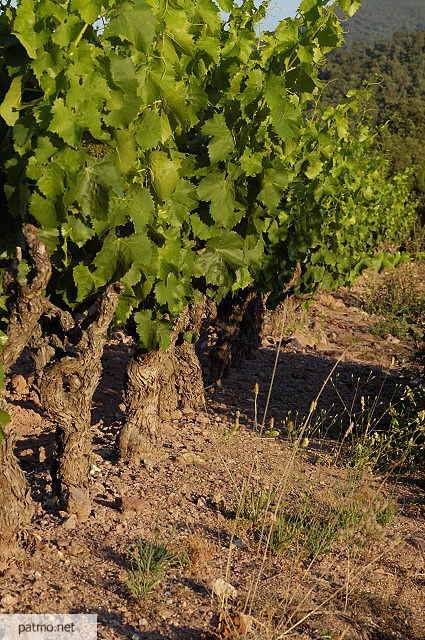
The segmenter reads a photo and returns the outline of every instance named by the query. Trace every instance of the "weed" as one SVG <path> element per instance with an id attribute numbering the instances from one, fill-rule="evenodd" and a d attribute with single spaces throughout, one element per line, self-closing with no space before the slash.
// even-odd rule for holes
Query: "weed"
<path id="1" fill-rule="evenodd" d="M 206 565 L 216 553 L 216 546 L 212 541 L 207 540 L 198 533 L 192 533 L 186 540 L 185 546 L 190 564 L 193 567 L 198 567 Z"/>
<path id="2" fill-rule="evenodd" d="M 257 524 L 266 516 L 273 501 L 276 493 L 275 489 L 269 489 L 265 487 L 261 487 L 255 488 L 249 487 L 242 490 L 236 500 L 236 508 L 239 518 Z"/>
<path id="3" fill-rule="evenodd" d="M 318 518 L 311 523 L 304 545 L 304 551 L 305 555 L 313 558 L 317 558 L 327 552 L 338 537 L 338 524 L 333 520 L 330 521 L 325 518 Z"/>
<path id="4" fill-rule="evenodd" d="M 417 272 L 409 266 L 401 267 L 384 275 L 379 284 L 371 287 L 364 303 L 364 308 L 368 313 L 381 316 L 373 325 L 373 331 L 381 337 L 385 337 L 389 334 L 401 339 L 409 340 L 416 343 L 423 339 L 425 324 L 425 290 Z"/>
<path id="5" fill-rule="evenodd" d="M 332 382 L 343 406 L 343 411 L 339 416 L 349 423 L 338 446 L 334 450 L 333 463 L 347 465 L 359 471 L 363 469 L 394 469 L 398 467 L 416 468 L 420 463 L 425 451 L 425 386 L 419 385 L 417 389 L 406 387 L 401 393 L 401 386 L 396 387 L 390 398 L 382 401 L 385 382 L 381 384 L 379 391 L 372 397 L 363 394 L 366 384 L 358 379 L 353 381 L 354 387 L 353 398 L 349 406 L 345 403 L 334 381 Z M 373 377 L 369 377 L 367 383 L 373 382 Z M 360 402 L 360 409 L 355 408 Z"/>
<path id="6" fill-rule="evenodd" d="M 339 447 L 335 451 L 334 462 L 342 462 L 355 469 L 360 470 L 367 468 L 394 469 L 399 468 L 418 469 L 423 462 L 425 451 L 425 386 L 421 384 L 417 388 L 407 387 L 397 401 L 393 397 L 386 406 L 379 402 L 379 395 L 374 398 L 371 405 L 362 396 L 360 411 L 355 412 L 347 409 L 350 420 L 350 424 L 344 435 Z M 395 393 L 399 393 L 398 388 Z"/>
<path id="7" fill-rule="evenodd" d="M 296 520 L 290 520 L 284 513 L 279 512 L 271 526 L 271 536 L 268 532 L 264 532 L 263 537 L 264 541 L 272 555 L 276 556 L 280 555 L 288 550 L 292 544 L 296 541 L 299 536 L 299 522 Z"/>
<path id="8" fill-rule="evenodd" d="M 138 602 L 143 601 L 151 597 L 153 589 L 165 576 L 170 568 L 177 565 L 182 566 L 188 562 L 187 551 L 180 546 L 170 546 L 175 530 L 174 528 L 165 542 L 161 542 L 160 537 L 158 532 L 154 533 L 148 541 L 144 541 L 141 537 L 137 537 L 135 549 L 131 551 L 130 567 L 127 568 L 129 578 L 128 585 L 134 597 Z"/>
<path id="9" fill-rule="evenodd" d="M 371 564 L 388 552 L 388 544 L 381 553 L 376 553 L 377 542 L 382 542 L 384 529 L 395 515 L 395 502 L 369 487 L 369 478 L 365 471 L 380 465 L 381 458 L 388 445 L 385 437 L 392 420 L 392 400 L 389 408 L 381 398 L 382 388 L 375 397 L 369 399 L 363 386 L 369 383 L 358 379 L 352 403 L 347 407 L 341 394 L 342 410 L 318 411 L 317 405 L 320 395 L 334 374 L 335 366 L 324 382 L 306 417 L 288 415 L 277 423 L 266 417 L 279 352 L 278 348 L 263 420 L 258 419 L 258 383 L 254 388 L 254 449 L 247 469 L 240 467 L 236 473 L 226 464 L 236 494 L 234 499 L 236 515 L 233 524 L 232 537 L 243 523 L 253 523 L 247 530 L 250 541 L 248 552 L 256 547 L 255 570 L 248 582 L 243 611 L 252 617 L 257 633 L 260 629 L 266 639 L 280 640 L 303 628 L 308 619 L 325 610 L 329 603 L 342 600 L 345 612 L 353 584 L 362 571 L 369 572 Z M 332 464 L 343 462 L 346 469 L 331 474 L 317 466 L 318 473 L 325 476 L 327 483 L 304 472 L 303 453 L 309 440 L 316 436 L 323 443 L 331 434 L 339 436 Z M 266 592 L 269 584 L 280 589 L 278 605 L 268 617 L 253 615 L 271 595 Z M 274 452 L 279 449 L 279 443 L 270 441 L 278 436 L 287 438 L 292 446 L 282 448 L 282 463 L 277 459 L 272 474 L 270 462 L 265 465 L 264 449 Z M 226 582 L 230 582 L 235 544 L 230 544 L 225 575 Z M 325 630 L 322 634 L 323 640 L 335 640 L 335 632 Z M 373 553 L 373 559 L 363 567 L 357 560 Z M 224 613 L 230 616 L 231 604 L 224 603 Z M 315 446 L 308 449 L 309 460 L 315 455 Z M 239 472 L 243 479 L 242 488 L 237 479 Z M 236 437 L 231 444 L 242 445 Z M 345 575 L 340 576 L 340 567 L 344 567 Z M 326 553 L 331 557 L 321 562 Z M 343 478 L 336 482 L 331 478 L 338 477 Z M 345 632 L 336 636 L 342 640 Z M 365 548 L 367 554 L 359 552 Z"/>
<path id="10" fill-rule="evenodd" d="M 383 528 L 389 524 L 395 515 L 395 502 L 391 499 L 385 499 L 379 495 L 372 498 L 358 498 L 355 489 L 362 484 L 361 477 L 352 475 L 347 478 L 346 485 L 337 487 L 329 494 L 327 503 L 315 497 L 311 488 L 281 507 L 273 517 L 269 518 L 270 524 L 263 529 L 260 541 L 271 555 L 276 556 L 287 554 L 293 557 L 314 559 L 326 554 L 337 540 L 343 541 L 349 547 L 363 545 L 368 536 L 380 537 Z"/>
<path id="11" fill-rule="evenodd" d="M 381 527 L 385 527 L 389 525 L 395 517 L 397 509 L 395 500 L 393 498 L 389 498 L 382 501 L 378 500 L 376 505 L 376 509 L 375 514 L 377 524 L 381 526 Z"/>

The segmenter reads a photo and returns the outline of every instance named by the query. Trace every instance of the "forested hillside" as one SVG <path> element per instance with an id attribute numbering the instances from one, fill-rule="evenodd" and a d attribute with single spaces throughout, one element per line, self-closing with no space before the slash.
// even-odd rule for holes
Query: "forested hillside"
<path id="1" fill-rule="evenodd" d="M 376 41 L 391 39 L 394 33 L 399 30 L 406 32 L 415 30 L 419 28 L 425 28 L 425 4 L 423 0 L 388 0 L 366 0 L 352 18 L 347 19 L 345 26 L 347 32 L 345 47 L 349 47 L 356 41 L 365 43 L 371 47 Z M 342 11 L 338 14 L 343 17 Z"/>
<path id="2" fill-rule="evenodd" d="M 360 88 L 365 80 L 372 83 L 369 112 L 375 125 L 389 124 L 378 136 L 378 142 L 389 152 L 394 173 L 412 166 L 414 170 L 414 195 L 420 198 L 422 211 L 425 209 L 425 149 L 423 143 L 425 136 L 425 30 L 418 30 L 408 34 L 396 32 L 391 40 L 378 42 L 373 48 L 355 43 L 350 50 L 338 50 L 328 56 L 327 63 L 321 72 L 321 79 L 327 83 L 321 99 L 326 103 L 335 104 L 350 90 Z"/>

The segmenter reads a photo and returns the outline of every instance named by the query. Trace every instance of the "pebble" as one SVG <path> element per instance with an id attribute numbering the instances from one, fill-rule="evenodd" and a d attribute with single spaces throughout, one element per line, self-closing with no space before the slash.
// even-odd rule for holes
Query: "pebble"
<path id="1" fill-rule="evenodd" d="M 55 496 L 53 496 L 46 499 L 43 504 L 43 509 L 51 509 L 56 507 L 57 505 L 57 500 Z"/>
<path id="2" fill-rule="evenodd" d="M 195 454 L 191 452 L 185 452 L 180 455 L 178 459 L 189 465 L 196 465 L 201 466 L 206 464 L 204 460 Z"/>
<path id="3" fill-rule="evenodd" d="M 69 540 L 61 538 L 57 538 L 55 541 L 55 542 L 59 549 L 60 548 L 65 548 L 69 547 L 71 543 L 70 542 Z"/>
<path id="4" fill-rule="evenodd" d="M 238 593 L 236 589 L 231 584 L 220 578 L 214 580 L 211 586 L 212 590 L 214 594 L 220 597 L 225 597 L 236 598 Z"/>
<path id="5" fill-rule="evenodd" d="M 67 552 L 71 555 L 81 555 L 87 552 L 88 552 L 88 550 L 85 546 L 72 542 L 68 547 Z"/>
<path id="6" fill-rule="evenodd" d="M 161 611 L 160 616 L 163 619 L 168 619 L 172 617 L 173 616 L 173 612 L 169 610 L 165 609 Z"/>
<path id="7" fill-rule="evenodd" d="M 15 596 L 9 593 L 7 594 L 6 594 L 2 597 L 1 602 L 2 606 L 10 606 L 16 604 L 18 601 L 18 596 Z"/>
<path id="8" fill-rule="evenodd" d="M 19 573 L 18 569 L 17 569 L 16 565 L 11 565 L 10 567 L 6 568 L 3 572 L 3 576 L 5 579 L 16 578 Z"/>
<path id="9" fill-rule="evenodd" d="M 198 421 L 203 423 L 208 424 L 210 420 L 210 417 L 204 413 L 201 413 L 197 415 L 197 419 Z"/>
<path id="10" fill-rule="evenodd" d="M 126 513 L 131 512 L 140 513 L 144 508 L 146 503 L 145 498 L 140 498 L 136 496 L 117 496 L 115 499 L 115 508 L 122 513 Z"/>
<path id="11" fill-rule="evenodd" d="M 76 515 L 72 514 L 72 515 L 65 517 L 64 519 L 59 526 L 65 530 L 71 530 L 75 528 L 77 523 L 77 519 Z"/>
<path id="12" fill-rule="evenodd" d="M 85 521 L 90 514 L 92 507 L 89 495 L 87 491 L 78 487 L 72 486 L 64 493 L 62 507 L 65 507 L 68 514 L 76 514 L 80 520 Z"/>

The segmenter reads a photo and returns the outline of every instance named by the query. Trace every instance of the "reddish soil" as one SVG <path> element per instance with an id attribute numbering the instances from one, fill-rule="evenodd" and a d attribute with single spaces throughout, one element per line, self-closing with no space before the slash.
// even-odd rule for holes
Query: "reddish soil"
<path id="1" fill-rule="evenodd" d="M 314 437 L 293 457 L 293 447 L 289 438 L 267 438 L 255 429 L 255 382 L 259 384 L 257 421 L 261 423 L 278 347 L 278 336 L 265 337 L 262 348 L 240 364 L 213 393 L 207 393 L 205 407 L 196 412 L 182 408 L 162 428 L 162 439 L 154 456 L 135 469 L 118 460 L 114 441 L 124 417 L 121 395 L 125 366 L 135 347 L 119 330 L 105 349 L 103 379 L 93 401 L 93 442 L 96 455 L 92 489 L 93 511 L 85 523 L 58 511 L 51 493 L 50 459 L 54 441 L 54 426 L 43 417 L 32 382 L 30 361 L 23 355 L 7 387 L 13 424 L 21 434 L 17 454 L 30 483 L 37 510 L 32 526 L 35 547 L 21 560 L 0 568 L 0 613 L 95 613 L 98 617 L 98 636 L 105 639 L 184 640 L 203 638 L 272 638 L 271 628 L 277 628 L 276 637 L 364 640 L 425 640 L 425 474 L 416 473 L 396 478 L 366 471 L 354 481 L 347 467 L 331 464 L 333 439 Z M 285 323 L 297 327 L 292 335 L 284 334 L 265 423 L 273 416 L 276 428 L 291 419 L 299 424 L 319 394 L 315 417 L 324 409 L 332 416 L 341 411 L 341 401 L 359 406 L 361 396 L 380 399 L 385 404 L 399 386 L 409 383 L 392 360 L 408 360 L 411 347 L 392 338 L 380 339 L 371 333 L 372 319 L 354 305 L 355 292 L 342 291 L 335 295 L 321 294 L 307 314 L 295 315 Z M 256 486 L 277 487 L 288 504 L 302 493 L 313 491 L 316 503 L 326 511 L 337 493 L 351 487 L 368 506 L 378 496 L 391 496 L 396 505 L 395 518 L 382 530 L 366 532 L 355 548 L 340 539 L 320 557 L 298 556 L 294 549 L 275 557 L 263 552 L 257 526 L 239 521 L 235 530 L 236 491 L 248 474 Z M 127 569 L 136 537 L 148 540 L 157 529 L 165 540 L 174 528 L 173 544 L 185 544 L 189 560 L 171 568 L 144 604 L 137 604 L 129 591 Z M 221 577 L 237 589 L 237 600 L 224 605 L 212 592 L 212 582 Z M 346 412 L 338 423 L 344 431 L 350 422 Z M 236 411 L 240 411 L 240 428 L 235 429 Z M 236 613 L 248 602 L 243 617 Z M 223 609 L 228 617 L 216 617 Z M 200 359 L 207 366 L 204 352 Z"/>

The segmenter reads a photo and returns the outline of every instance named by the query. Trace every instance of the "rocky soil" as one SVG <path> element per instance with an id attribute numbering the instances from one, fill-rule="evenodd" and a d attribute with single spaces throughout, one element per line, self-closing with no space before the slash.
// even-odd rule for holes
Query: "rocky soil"
<path id="1" fill-rule="evenodd" d="M 351 555 L 341 540 L 320 557 L 299 557 L 293 551 L 276 556 L 265 553 L 254 527 L 235 521 L 238 491 L 248 474 L 257 487 L 279 487 L 289 502 L 302 492 L 314 491 L 317 501 L 326 509 L 331 497 L 353 483 L 348 467 L 331 464 L 333 439 L 324 435 L 332 415 L 342 415 L 332 428 L 346 429 L 351 415 L 342 407 L 358 407 L 362 396 L 385 404 L 412 376 L 400 366 L 409 360 L 411 347 L 391 336 L 377 338 L 371 331 L 372 319 L 357 307 L 355 291 L 318 295 L 310 311 L 285 318 L 293 333 L 284 333 L 268 405 L 265 430 L 273 416 L 275 428 L 290 436 L 288 425 L 299 425 L 317 399 L 313 417 L 327 410 L 322 433 L 317 432 L 295 456 L 291 437 L 265 438 L 261 425 L 278 348 L 279 329 L 263 339 L 262 347 L 233 370 L 218 389 L 206 394 L 206 404 L 197 411 L 180 409 L 162 427 L 162 439 L 154 456 L 135 469 L 118 460 L 114 442 L 124 417 L 121 395 L 125 365 L 135 348 L 129 339 L 118 330 L 105 350 L 103 379 L 93 401 L 93 443 L 96 459 L 93 469 L 93 511 L 85 522 L 58 511 L 51 490 L 50 462 L 54 443 L 54 426 L 44 418 L 32 380 L 30 361 L 23 355 L 8 384 L 10 411 L 15 426 L 21 434 L 17 454 L 30 483 L 37 510 L 32 526 L 33 544 L 26 557 L 9 566 L 0 566 L 0 613 L 95 613 L 98 617 L 98 637 L 104 639 L 177 640 L 250 637 L 267 638 L 274 626 L 282 638 L 368 640 L 425 640 L 425 473 L 395 477 L 364 471 L 355 489 L 362 500 L 391 496 L 396 506 L 395 518 L 376 535 L 368 535 Z M 137 603 L 129 590 L 127 570 L 136 539 L 150 540 L 157 530 L 163 541 L 174 531 L 172 544 L 183 544 L 185 560 L 170 568 L 145 603 Z M 238 593 L 225 603 L 213 586 L 217 578 L 231 584 Z M 200 356 L 206 368 L 209 337 L 204 337 Z M 260 386 L 258 398 L 253 391 L 255 382 Z"/>

